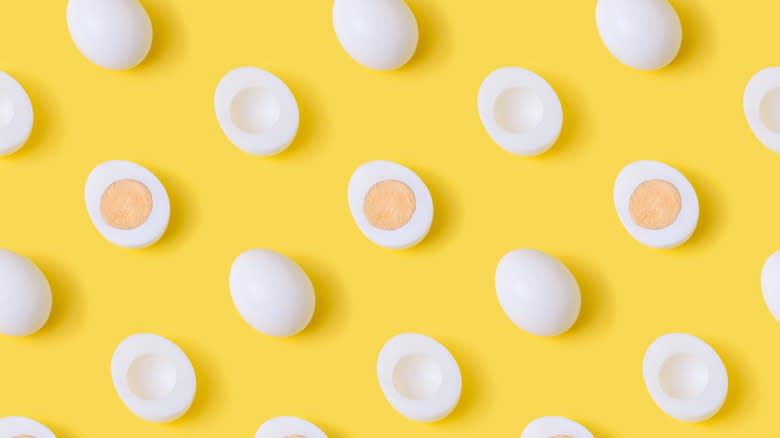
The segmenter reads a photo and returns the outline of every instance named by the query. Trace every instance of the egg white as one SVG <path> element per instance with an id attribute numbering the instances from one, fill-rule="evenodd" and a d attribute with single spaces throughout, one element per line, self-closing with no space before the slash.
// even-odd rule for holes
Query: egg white
<path id="1" fill-rule="evenodd" d="M 752 131 L 758 140 L 765 146 L 776 153 L 780 153 L 780 120 L 776 120 L 778 116 L 777 112 L 780 105 L 780 67 L 770 67 L 757 72 L 749 81 L 744 92 L 743 103 L 745 116 Z M 778 126 L 767 126 L 765 117 L 771 118 L 773 125 L 777 122 Z M 769 113 L 764 111 L 772 111 Z"/>
<path id="2" fill-rule="evenodd" d="M 51 290 L 48 280 L 38 267 L 29 259 L 8 250 L 0 249 L 0 334 L 12 336 L 25 336 L 35 333 L 43 327 L 49 318 L 52 306 L 52 297 Z"/>
<path id="3" fill-rule="evenodd" d="M 34 420 L 24 417 L 13 416 L 9 417 L 0 418 L 0 437 L 7 438 L 5 437 L 11 438 L 21 436 L 30 436 L 36 438 L 56 438 L 55 434 L 46 426 Z"/>
<path id="4" fill-rule="evenodd" d="M 20 149 L 28 141 L 33 125 L 33 108 L 29 97 L 24 88 L 11 76 L 4 72 L 0 72 L 0 156 L 10 154 Z"/>
<path id="5" fill-rule="evenodd" d="M 283 438 L 293 436 L 301 436 L 307 438 L 327 438 L 327 435 L 319 428 L 315 425 L 305 420 L 294 417 L 284 416 L 270 419 L 261 425 L 255 434 L 255 438 Z"/>
<path id="6" fill-rule="evenodd" d="M 535 419 L 527 425 L 521 434 L 520 438 L 550 438 L 560 436 L 568 436 L 572 438 L 593 438 L 593 434 L 583 426 L 576 422 L 567 418 L 554 416 L 548 416 Z"/>

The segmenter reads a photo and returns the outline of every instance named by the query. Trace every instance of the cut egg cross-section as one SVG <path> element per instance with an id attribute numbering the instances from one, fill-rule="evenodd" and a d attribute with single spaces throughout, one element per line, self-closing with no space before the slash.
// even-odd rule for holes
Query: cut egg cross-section
<path id="1" fill-rule="evenodd" d="M 105 239 L 117 245 L 130 248 L 137 248 L 149 246 L 161 238 L 168 226 L 170 214 L 170 203 L 167 192 L 158 178 L 143 166 L 127 161 L 108 161 L 97 166 L 88 176 L 85 189 L 85 197 L 88 213 L 94 225 Z"/>
<path id="2" fill-rule="evenodd" d="M 695 231 L 699 217 L 699 202 L 694 188 L 684 175 L 670 166 L 656 161 L 639 161 L 627 165 L 619 174 L 614 185 L 614 201 L 619 218 L 629 234 L 642 244 L 657 248 L 671 248 L 685 243 Z"/>
<path id="3" fill-rule="evenodd" d="M 771 313 L 778 322 L 780 322 L 780 251 L 771 254 L 763 265 L 761 273 L 761 288 L 765 302 Z"/>
<path id="4" fill-rule="evenodd" d="M 31 134 L 33 123 L 33 109 L 30 99 L 23 87 L 11 76 L 4 72 L 0 72 L 0 156 L 10 154 L 21 148 L 26 142 Z"/>
<path id="5" fill-rule="evenodd" d="M 745 88 L 743 102 L 745 115 L 752 131 L 758 140 L 769 149 L 780 154 L 780 67 L 769 67 L 758 72 L 752 77 Z"/>
<path id="6" fill-rule="evenodd" d="M 0 438 L 56 438 L 55 434 L 46 426 L 29 418 L 15 417 L 8 417 L 0 418 Z"/>
<path id="7" fill-rule="evenodd" d="M 529 423 L 522 433 L 520 438 L 593 438 L 593 434 L 583 426 L 574 421 L 563 417 L 549 416 L 536 419 Z"/>
<path id="8" fill-rule="evenodd" d="M 353 174 L 349 182 L 348 195 L 349 208 L 358 227 L 369 240 L 385 248 L 402 249 L 416 245 L 428 234 L 433 220 L 433 205 L 430 193 L 424 182 L 411 170 L 399 164 L 386 161 L 374 161 L 362 165 Z"/>
<path id="9" fill-rule="evenodd" d="M 255 435 L 255 438 L 327 438 L 327 436 L 323 431 L 313 424 L 300 418 L 286 416 L 273 418 L 268 420 L 260 426 Z"/>

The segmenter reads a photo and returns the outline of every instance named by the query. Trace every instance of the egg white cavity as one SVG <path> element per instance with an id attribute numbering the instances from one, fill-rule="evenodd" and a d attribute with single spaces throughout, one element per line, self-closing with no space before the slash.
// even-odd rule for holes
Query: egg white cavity
<path id="1" fill-rule="evenodd" d="M 351 214 L 361 232 L 371 241 L 378 245 L 392 249 L 403 249 L 411 247 L 422 241 L 427 235 L 431 227 L 433 219 L 433 203 L 431 195 L 427 187 L 420 177 L 411 170 L 397 163 L 386 161 L 373 161 L 364 164 L 357 168 L 351 177 L 348 189 L 348 201 Z M 365 215 L 364 204 L 367 195 L 374 185 L 384 181 L 398 181 L 404 184 L 414 195 L 415 209 L 409 221 L 397 229 L 382 229 L 374 226 Z"/>
<path id="2" fill-rule="evenodd" d="M 290 259 L 281 254 L 266 249 L 251 249 L 239 255 L 232 264 L 229 279 L 231 295 L 236 308 L 244 320 L 255 329 L 270 336 L 285 337 L 294 335 L 302 331 L 312 319 L 315 307 L 315 295 L 313 286 L 309 278 L 300 266 Z"/>
<path id="3" fill-rule="evenodd" d="M 620 221 L 632 237 L 641 243 L 648 246 L 662 249 L 676 247 L 686 242 L 693 234 L 697 226 L 699 218 L 699 202 L 694 188 L 685 176 L 676 169 L 666 164 L 655 161 L 638 161 L 625 166 L 617 176 L 614 186 L 614 202 Z M 637 224 L 631 216 L 630 207 L 631 196 L 640 184 L 653 180 L 660 180 L 670 183 L 679 192 L 681 204 L 679 213 L 673 223 L 661 229 L 647 229 Z"/>
<path id="4" fill-rule="evenodd" d="M 335 0 L 332 13 L 334 31 L 342 47 L 354 60 L 368 68 L 379 70 L 392 70 L 402 67 L 412 58 L 417 47 L 419 36 L 418 24 L 412 11 L 403 0 Z"/>
<path id="5" fill-rule="evenodd" d="M 56 438 L 55 434 L 46 426 L 34 420 L 28 418 L 15 416 L 0 418 L 0 437 L 5 438 L 12 438 L 25 436 L 29 436 L 35 438 Z"/>
<path id="6" fill-rule="evenodd" d="M 596 23 L 602 41 L 612 55 L 625 65 L 641 70 L 657 70 L 671 63 L 679 52 L 682 40 L 682 28 L 678 14 L 667 0 L 598 0 L 596 11 Z"/>
<path id="7" fill-rule="evenodd" d="M 763 266 L 761 273 L 761 286 L 764 299 L 768 308 L 775 319 L 780 323 L 780 251 L 777 251 L 768 257 Z"/>
<path id="8" fill-rule="evenodd" d="M 240 149 L 252 155 L 269 156 L 283 151 L 292 143 L 298 131 L 300 114 L 297 102 L 294 95 L 283 81 L 271 73 L 261 69 L 252 67 L 241 67 L 228 72 L 220 81 L 216 89 L 214 101 L 216 116 L 221 129 L 229 140 Z"/>
<path id="9" fill-rule="evenodd" d="M 52 296 L 49 282 L 41 271 L 33 262 L 22 256 L 8 250 L 0 249 L 0 334 L 12 336 L 25 336 L 33 334 L 43 327 L 49 318 L 52 306 Z"/>
<path id="10" fill-rule="evenodd" d="M 390 405 L 402 415 L 412 420 L 422 422 L 431 422 L 446 418 L 455 408 L 460 398 L 462 387 L 462 380 L 460 370 L 453 356 L 445 347 L 430 337 L 417 334 L 401 334 L 390 339 L 381 350 L 377 363 L 377 373 L 380 386 Z"/>
<path id="11" fill-rule="evenodd" d="M 299 436 L 307 438 L 327 438 L 327 435 L 315 425 L 305 420 L 294 417 L 285 416 L 270 419 L 261 425 L 255 434 L 255 438 L 283 438 L 295 436 Z"/>
<path id="12" fill-rule="evenodd" d="M 111 370 L 114 387 L 121 400 L 130 411 L 143 420 L 160 423 L 173 421 L 184 415 L 192 404 L 196 389 L 196 379 L 194 370 L 188 357 L 177 345 L 165 338 L 151 334 L 136 334 L 128 337 L 119 344 L 112 357 Z"/>
<path id="13" fill-rule="evenodd" d="M 478 92 L 478 109 L 481 121 L 488 134 L 500 147 L 513 154 L 524 156 L 531 156 L 540 154 L 551 148 L 559 138 L 563 121 L 563 115 L 561 103 L 554 89 L 540 76 L 530 71 L 514 67 L 506 67 L 495 70 L 484 79 Z"/>
<path id="14" fill-rule="evenodd" d="M 743 101 L 745 116 L 752 131 L 758 140 L 765 146 L 776 153 L 780 153 L 780 67 L 769 67 L 758 72 L 752 77 L 745 88 Z"/>
<path id="15" fill-rule="evenodd" d="M 551 438 L 561 436 L 565 436 L 573 438 L 593 438 L 593 434 L 583 426 L 576 422 L 567 418 L 555 416 L 549 416 L 536 419 L 529 423 L 522 433 L 520 438 Z"/>
<path id="16" fill-rule="evenodd" d="M 88 213 L 92 222 L 102 236 L 110 242 L 116 245 L 129 248 L 138 248 L 150 246 L 159 240 L 166 231 L 170 217 L 170 201 L 166 190 L 158 178 L 147 169 L 133 162 L 116 160 L 102 163 L 95 167 L 88 176 L 85 187 L 85 200 Z M 145 221 L 140 225 L 131 229 L 122 229 L 116 228 L 107 223 L 101 213 L 101 202 L 103 195 L 112 183 L 123 180 L 131 180 L 139 182 L 149 191 L 152 199 L 151 211 Z"/>
<path id="17" fill-rule="evenodd" d="M 138 0 L 69 0 L 67 8 L 67 24 L 72 40 L 83 55 L 96 65 L 113 70 L 126 70 L 140 64 L 146 57 L 151 47 L 153 34 L 152 24 L 147 12 Z"/>
<path id="18" fill-rule="evenodd" d="M 660 337 L 652 343 L 646 352 L 643 363 L 643 374 L 646 386 L 652 398 L 659 408 L 672 417 L 682 421 L 695 422 L 706 420 L 716 414 L 724 403 L 728 389 L 728 378 L 725 366 L 715 350 L 699 338 L 685 334 L 669 334 Z"/>
<path id="19" fill-rule="evenodd" d="M 28 140 L 32 130 L 33 122 L 33 111 L 30 99 L 23 87 L 11 76 L 4 72 L 0 72 L 0 156 L 7 155 L 19 150 Z"/>

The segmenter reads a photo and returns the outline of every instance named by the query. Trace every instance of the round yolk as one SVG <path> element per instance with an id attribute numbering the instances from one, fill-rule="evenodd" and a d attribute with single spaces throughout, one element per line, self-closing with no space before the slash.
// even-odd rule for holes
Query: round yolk
<path id="1" fill-rule="evenodd" d="M 568 435 L 557 435 L 553 437 L 550 438 L 574 438 Z"/>
<path id="2" fill-rule="evenodd" d="M 283 438 L 307 438 L 301 435 L 289 435 Z"/>
<path id="3" fill-rule="evenodd" d="M 644 229 L 659 230 L 668 227 L 677 219 L 681 209 L 681 195 L 675 186 L 665 180 L 653 179 L 644 182 L 637 187 L 631 196 L 629 206 L 631 216 L 635 223 Z"/>
<path id="4" fill-rule="evenodd" d="M 408 186 L 402 182 L 395 180 L 385 180 L 377 183 L 369 190 L 364 199 L 364 213 L 369 223 L 374 227 L 385 230 L 397 230 L 408 223 L 416 210 L 416 202 L 414 194 Z"/>
<path id="5" fill-rule="evenodd" d="M 152 195 L 146 186 L 138 181 L 129 178 L 113 182 L 102 195 L 100 205 L 100 211 L 103 218 L 110 226 L 117 229 L 128 230 L 136 228 L 143 224 L 148 218 L 151 212 L 153 204 Z"/>
<path id="6" fill-rule="evenodd" d="M 11 437 L 14 438 L 36 438 L 30 435 L 19 435 L 17 436 Z"/>

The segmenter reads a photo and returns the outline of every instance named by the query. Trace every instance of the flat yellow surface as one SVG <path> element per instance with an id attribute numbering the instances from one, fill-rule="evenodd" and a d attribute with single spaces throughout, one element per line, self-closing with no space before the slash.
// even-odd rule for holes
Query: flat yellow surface
<path id="1" fill-rule="evenodd" d="M 656 73 L 635 72 L 612 58 L 600 41 L 595 26 L 595 1 L 409 0 L 421 27 L 421 45 L 411 64 L 391 74 L 370 71 L 353 62 L 339 46 L 331 25 L 331 0 L 269 1 L 230 0 L 210 1 L 144 0 L 155 28 L 153 52 L 138 69 L 115 73 L 91 65 L 72 44 L 65 23 L 65 0 L 5 2 L 0 13 L 0 67 L 20 80 L 32 99 L 36 117 L 32 139 L 18 154 L 0 159 L 2 246 L 32 258 L 47 275 L 53 287 L 54 309 L 48 325 L 36 335 L 23 339 L 0 337 L 0 415 L 25 415 L 47 423 L 60 437 L 251 437 L 263 421 L 276 415 L 297 415 L 319 424 L 332 437 L 516 437 L 529 421 L 541 415 L 563 415 L 579 420 L 601 438 L 775 436 L 780 400 L 780 327 L 763 304 L 758 277 L 763 260 L 780 246 L 780 159 L 755 140 L 741 112 L 743 88 L 754 72 L 777 62 L 779 3 L 768 0 L 721 1 L 673 0 L 685 28 L 682 52 L 672 65 Z M 461 404 L 447 420 L 429 426 L 404 420 L 385 400 L 375 379 L 375 357 L 386 339 L 402 331 L 422 332 L 442 341 L 458 359 L 465 380 Z M 431 235 L 418 247 L 397 253 L 373 245 L 360 233 L 347 210 L 347 181 L 358 164 L 375 159 L 391 159 L 413 168 L 426 182 L 434 198 L 435 218 Z M 660 159 L 682 170 L 694 185 L 701 201 L 701 223 L 691 242 L 664 252 L 640 246 L 624 231 L 613 208 L 612 182 L 623 165 L 638 159 Z M 659 334 L 685 331 L 707 340 L 722 356 L 730 376 L 730 393 L 721 413 L 706 423 L 691 425 L 671 420 L 656 407 L 645 390 L 640 367 L 645 349 Z M 176 341 L 192 359 L 199 380 L 196 399 L 189 414 L 169 426 L 146 423 L 133 416 L 115 395 L 108 367 L 117 343 L 134 332 L 154 332 Z M 481 127 L 476 108 L 477 87 L 490 70 L 507 65 L 526 67 L 545 77 L 559 93 L 565 112 L 562 137 L 552 151 L 532 159 L 511 156 L 493 143 Z M 83 199 L 84 180 L 95 165 L 109 159 L 130 159 L 157 173 L 172 197 L 171 226 L 161 242 L 143 251 L 113 247 L 99 235 L 88 218 Z M 556 339 L 535 338 L 514 327 L 498 306 L 493 284 L 495 266 L 504 253 L 519 246 L 541 249 L 564 260 L 579 280 L 583 295 L 583 314 L 572 331 Z M 263 246 L 287 254 L 302 265 L 315 283 L 318 303 L 314 321 L 302 335 L 283 341 L 254 332 L 234 310 L 228 287 L 229 266 L 240 251 Z M 213 91 L 224 72 L 247 64 L 275 72 L 294 91 L 301 109 L 301 130 L 291 149 L 271 159 L 248 156 L 231 145 L 221 132 L 213 111 Z"/>

